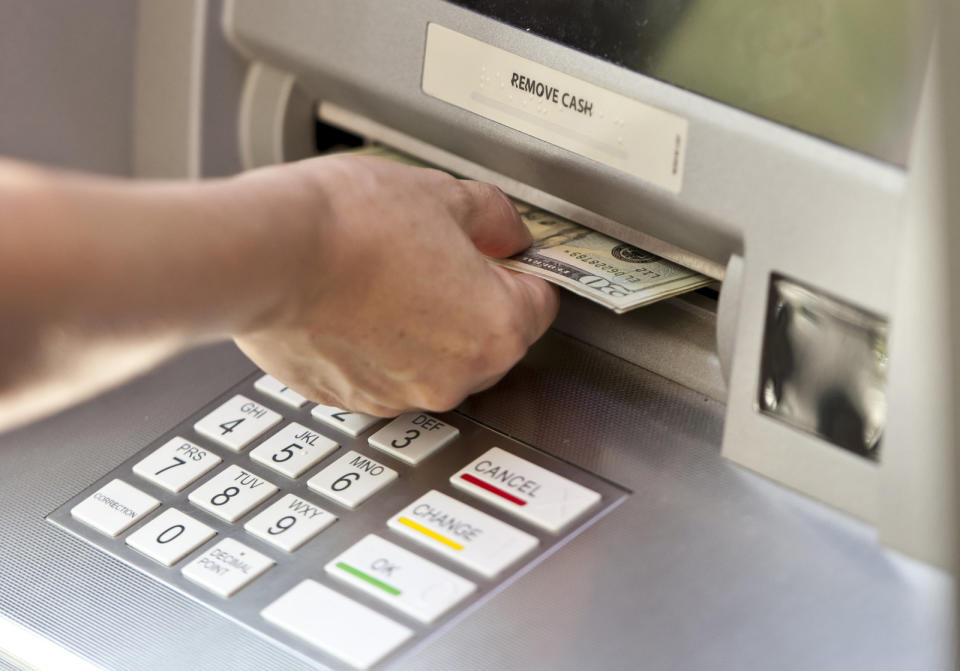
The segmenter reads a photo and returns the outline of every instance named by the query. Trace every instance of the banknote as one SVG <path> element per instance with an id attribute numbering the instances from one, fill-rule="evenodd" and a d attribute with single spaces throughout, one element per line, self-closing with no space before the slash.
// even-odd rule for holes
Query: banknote
<path id="1" fill-rule="evenodd" d="M 532 233 L 534 241 L 529 248 L 511 258 L 493 260 L 506 267 L 538 276 L 621 313 L 673 296 L 703 287 L 711 283 L 712 279 L 646 251 L 519 201 L 514 201 L 522 219 Z"/>
<path id="2" fill-rule="evenodd" d="M 620 313 L 711 284 L 712 279 L 646 251 L 545 211 L 525 202 L 513 199 L 522 219 L 533 235 L 533 245 L 511 258 L 490 260 L 510 269 L 535 275 Z M 352 153 L 380 156 L 412 165 L 426 165 L 418 160 L 385 147 L 373 146 L 357 150 Z"/>

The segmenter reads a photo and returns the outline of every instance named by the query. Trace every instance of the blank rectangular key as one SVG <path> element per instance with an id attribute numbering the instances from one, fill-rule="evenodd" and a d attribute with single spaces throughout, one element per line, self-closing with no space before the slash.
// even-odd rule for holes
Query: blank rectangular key
<path id="1" fill-rule="evenodd" d="M 357 669 L 368 669 L 411 637 L 411 630 L 315 581 L 308 579 L 303 581 L 265 608 L 261 613 L 266 620 L 313 645 L 324 652 Z"/>

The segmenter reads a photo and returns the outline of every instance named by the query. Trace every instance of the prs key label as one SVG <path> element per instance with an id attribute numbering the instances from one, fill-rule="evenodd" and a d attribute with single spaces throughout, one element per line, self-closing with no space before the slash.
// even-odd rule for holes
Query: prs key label
<path id="1" fill-rule="evenodd" d="M 629 174 L 678 194 L 682 187 L 688 123 L 686 119 L 637 101 L 438 25 L 428 24 L 422 84 L 424 93 L 504 125 Z"/>

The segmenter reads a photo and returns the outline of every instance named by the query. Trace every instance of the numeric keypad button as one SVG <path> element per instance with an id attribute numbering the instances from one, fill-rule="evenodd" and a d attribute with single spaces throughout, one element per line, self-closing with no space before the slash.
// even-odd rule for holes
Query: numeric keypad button
<path id="1" fill-rule="evenodd" d="M 215 529 L 176 509 L 166 510 L 127 537 L 126 544 L 161 564 L 170 567 L 216 535 Z"/>
<path id="2" fill-rule="evenodd" d="M 349 451 L 310 479 L 307 483 L 309 488 L 349 508 L 355 508 L 398 477 L 397 472 L 355 451 Z"/>
<path id="3" fill-rule="evenodd" d="M 242 395 L 238 394 L 195 423 L 194 428 L 197 433 L 233 451 L 238 452 L 251 442 L 281 421 L 282 415 Z"/>
<path id="4" fill-rule="evenodd" d="M 190 493 L 188 497 L 189 501 L 204 510 L 228 522 L 233 523 L 272 495 L 277 491 L 277 487 L 237 465 L 231 465 Z"/>
<path id="5" fill-rule="evenodd" d="M 275 563 L 271 558 L 250 548 L 232 538 L 225 538 L 182 568 L 182 572 L 185 577 L 217 595 L 227 598 L 272 567 Z"/>
<path id="6" fill-rule="evenodd" d="M 178 493 L 222 462 L 219 456 L 181 437 L 178 436 L 169 440 L 135 465 L 132 472 L 150 482 L 171 492 Z"/>
<path id="7" fill-rule="evenodd" d="M 459 429 L 424 413 L 413 412 L 401 415 L 371 436 L 368 441 L 371 446 L 387 453 L 411 465 L 415 465 L 459 436 Z"/>
<path id="8" fill-rule="evenodd" d="M 250 452 L 250 458 L 291 479 L 296 479 L 339 447 L 337 443 L 298 423 L 293 422 L 276 433 Z"/>
<path id="9" fill-rule="evenodd" d="M 357 437 L 382 419 L 372 415 L 347 411 L 335 407 L 317 404 L 310 412 L 313 417 L 323 423 L 347 434 L 352 437 Z"/>
<path id="10" fill-rule="evenodd" d="M 287 552 L 292 552 L 336 521 L 337 517 L 323 509 L 293 494 L 288 494 L 265 509 L 244 525 L 246 530 L 265 541 Z"/>
<path id="11" fill-rule="evenodd" d="M 254 386 L 256 390 L 274 399 L 294 408 L 299 408 L 306 404 L 307 399 L 298 393 L 287 387 L 284 383 L 269 375 L 264 375 L 255 382 Z"/>

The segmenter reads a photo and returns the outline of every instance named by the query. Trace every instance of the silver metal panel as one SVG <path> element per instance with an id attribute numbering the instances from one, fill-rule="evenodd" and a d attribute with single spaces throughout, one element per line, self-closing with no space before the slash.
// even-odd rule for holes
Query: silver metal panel
<path id="1" fill-rule="evenodd" d="M 742 470 L 720 458 L 722 404 L 569 337 L 551 332 L 499 386 L 466 402 L 462 412 L 634 491 L 625 503 L 432 642 L 390 667 L 426 670 L 516 668 L 540 670 L 607 669 L 950 669 L 951 582 L 941 573 L 882 551 L 866 527 Z M 306 664 L 200 605 L 44 521 L 42 517 L 253 370 L 230 345 L 193 353 L 118 391 L 38 425 L 0 437 L 0 611 L 109 669 L 229 668 L 236 669 L 306 669 Z"/>
<path id="2" fill-rule="evenodd" d="M 91 0 L 81 3 L 39 2 L 18 2 L 14 0 L 0 2 L 0 101 L 0 156 L 19 158 L 58 166 L 126 176 L 131 172 L 131 113 L 134 78 L 135 30 L 138 6 L 129 0 Z"/>
<path id="3" fill-rule="evenodd" d="M 223 618 L 212 617 L 208 610 L 121 563 L 107 558 L 99 550 L 56 529 L 42 518 L 61 503 L 253 370 L 253 366 L 231 345 L 198 350 L 136 382 L 44 422 L 0 436 L 0 612 L 83 657 L 111 670 L 176 669 L 213 669 L 227 662 L 236 669 L 306 669 L 311 667 Z"/>
<path id="4" fill-rule="evenodd" d="M 878 521 L 879 467 L 755 411 L 768 283 L 772 272 L 789 276 L 884 318 L 891 318 L 905 176 L 903 170 L 632 72 L 438 0 L 420 0 L 390 5 L 371 0 L 342 3 L 311 0 L 286 0 L 268 5 L 251 0 L 227 0 L 224 22 L 229 38 L 247 57 L 294 74 L 304 93 L 527 186 L 531 193 L 545 193 L 725 267 L 733 259 L 741 280 L 728 304 L 739 306 L 725 342 L 733 343 L 723 444 L 727 456 L 871 522 Z M 423 94 L 420 86 L 427 23 L 433 22 L 689 120 L 685 181 L 679 194 L 669 193 L 627 175 Z"/>
<path id="5" fill-rule="evenodd" d="M 22 667 L 14 665 L 15 664 L 11 661 L 6 660 L 3 656 L 0 656 L 0 671 L 25 671 Z"/>
<path id="6" fill-rule="evenodd" d="M 415 467 L 404 464 L 367 445 L 367 437 L 385 425 L 382 421 L 355 439 L 326 426 L 311 417 L 312 404 L 298 409 L 287 408 L 254 390 L 253 384 L 262 373 L 257 372 L 178 423 L 129 459 L 103 475 L 46 517 L 49 521 L 179 592 L 204 604 L 219 614 L 273 639 L 277 644 L 333 668 L 349 671 L 349 667 L 329 657 L 294 636 L 265 622 L 259 613 L 279 596 L 307 578 L 323 582 L 414 630 L 414 637 L 405 647 L 422 645 L 439 633 L 456 626 L 456 622 L 522 575 L 622 502 L 626 492 L 600 479 L 450 412 L 437 417 L 461 431 L 455 442 Z M 381 602 L 342 584 L 324 573 L 322 567 L 369 533 L 375 533 L 476 583 L 477 591 L 429 626 L 383 606 Z M 388 530 L 386 520 L 431 489 L 439 490 L 538 538 L 539 546 L 489 580 Z M 576 518 L 559 533 L 549 533 L 456 490 L 447 478 L 495 445 L 602 495 L 601 502 Z M 169 569 L 126 546 L 124 540 L 138 525 L 112 539 L 71 517 L 70 509 L 117 477 L 161 501 L 161 511 L 172 507 L 204 521 L 218 533 Z M 215 445 L 193 431 L 194 423 L 239 393 L 285 415 L 277 430 L 294 420 L 338 443 L 340 448 L 295 480 L 288 479 L 250 460 L 249 452 L 275 432 L 268 432 L 238 454 Z M 179 570 L 226 537 L 232 537 L 266 555 L 277 564 L 229 599 L 221 599 L 186 579 Z M 293 553 L 284 552 L 245 532 L 242 524 L 287 493 L 292 493 L 338 516 L 337 522 Z M 400 472 L 396 480 L 352 511 L 308 489 L 306 481 L 351 450 Z M 281 489 L 233 524 L 214 517 L 187 501 L 189 493 L 233 463 Z M 131 472 L 134 465 L 176 435 L 187 438 L 223 458 L 213 471 L 175 495 L 148 482 Z"/>

